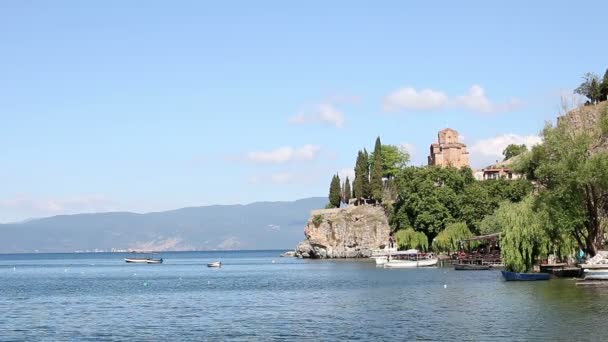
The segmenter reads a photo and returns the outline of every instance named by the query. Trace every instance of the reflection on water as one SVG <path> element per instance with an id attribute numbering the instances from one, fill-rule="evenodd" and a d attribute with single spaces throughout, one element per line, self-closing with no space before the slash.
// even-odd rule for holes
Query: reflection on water
<path id="1" fill-rule="evenodd" d="M 318 261 L 279 258 L 276 251 L 258 252 L 220 252 L 164 253 L 164 265 L 130 265 L 123 262 L 123 254 L 0 255 L 0 340 L 181 340 L 192 339 L 267 340 L 271 339 L 370 340 L 384 339 L 409 340 L 539 340 L 600 341 L 608 339 L 608 288 L 577 288 L 572 280 L 552 280 L 548 282 L 505 283 L 496 271 L 454 271 L 448 268 L 412 269 L 395 270 L 376 268 L 373 263 L 346 261 Z M 205 264 L 216 259 L 224 262 L 221 269 L 206 268 Z"/>

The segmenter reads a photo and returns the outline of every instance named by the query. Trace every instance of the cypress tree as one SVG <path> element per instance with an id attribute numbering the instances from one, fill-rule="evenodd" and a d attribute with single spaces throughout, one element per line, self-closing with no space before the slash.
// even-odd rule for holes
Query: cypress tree
<path id="1" fill-rule="evenodd" d="M 607 69 L 603 77 L 602 84 L 601 82 L 600 89 L 601 97 L 600 101 L 603 101 L 608 100 L 608 69 Z"/>
<path id="2" fill-rule="evenodd" d="M 355 177 L 353 185 L 353 195 L 358 201 L 359 202 L 363 194 L 362 181 L 364 177 L 364 170 L 362 167 L 363 155 L 362 151 L 358 151 L 358 154 L 355 167 Z"/>
<path id="3" fill-rule="evenodd" d="M 345 182 L 343 190 L 344 194 L 343 199 L 345 204 L 348 204 L 350 199 L 351 197 L 352 199 L 351 187 L 349 179 L 347 175 Z"/>
<path id="4" fill-rule="evenodd" d="M 370 182 L 371 196 L 375 201 L 381 202 L 383 193 L 382 170 L 382 161 L 381 142 L 379 137 L 377 137 L 373 154 Z"/>
<path id="5" fill-rule="evenodd" d="M 599 83 L 597 80 L 598 79 L 593 79 L 590 86 L 591 99 L 593 103 L 600 102 L 601 100 L 600 84 Z"/>
<path id="6" fill-rule="evenodd" d="M 370 177 L 369 166 L 369 155 L 365 148 L 362 155 L 362 158 L 361 165 L 363 177 L 362 178 L 362 197 L 366 199 L 372 198 L 371 197 Z"/>
<path id="7" fill-rule="evenodd" d="M 334 175 L 332 178 L 331 185 L 330 183 L 329 201 L 330 205 L 336 208 L 340 208 L 341 196 L 341 191 L 340 180 L 338 175 Z"/>

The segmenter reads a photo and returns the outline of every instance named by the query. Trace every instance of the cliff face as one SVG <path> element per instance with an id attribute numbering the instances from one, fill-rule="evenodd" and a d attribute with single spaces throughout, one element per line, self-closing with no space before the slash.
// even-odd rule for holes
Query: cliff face
<path id="1" fill-rule="evenodd" d="M 389 238 L 390 228 L 383 208 L 379 206 L 362 205 L 364 206 L 350 206 L 346 208 L 317 210 L 313 211 L 305 229 L 306 240 L 296 246 L 296 256 L 306 258 L 352 258 L 369 257 L 373 249 L 383 248 L 387 243 Z"/>
<path id="2" fill-rule="evenodd" d="M 600 121 L 602 120 L 603 115 L 608 115 L 608 100 L 594 105 L 581 106 L 566 113 L 565 115 L 558 118 L 558 124 L 564 124 L 566 125 L 575 132 L 582 132 L 589 133 L 595 139 L 590 149 L 591 153 L 601 152 L 608 150 L 608 137 L 606 134 L 602 134 Z"/>

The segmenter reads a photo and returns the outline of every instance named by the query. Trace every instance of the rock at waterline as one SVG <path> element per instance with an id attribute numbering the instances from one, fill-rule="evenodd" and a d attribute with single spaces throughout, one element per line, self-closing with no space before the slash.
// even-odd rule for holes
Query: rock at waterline
<path id="1" fill-rule="evenodd" d="M 316 210 L 312 212 L 305 229 L 306 239 L 296 246 L 296 256 L 302 258 L 362 258 L 369 257 L 374 249 L 384 248 L 388 241 L 390 232 L 390 227 L 384 209 L 380 206 L 363 205 L 359 206 L 350 206 L 346 208 Z"/>

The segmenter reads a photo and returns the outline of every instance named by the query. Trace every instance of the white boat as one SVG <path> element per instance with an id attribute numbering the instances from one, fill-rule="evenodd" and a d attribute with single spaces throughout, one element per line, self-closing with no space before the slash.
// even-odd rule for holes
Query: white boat
<path id="1" fill-rule="evenodd" d="M 163 262 L 163 258 L 161 257 L 157 257 L 157 254 L 145 254 L 141 256 L 136 256 L 125 258 L 124 257 L 124 261 L 127 263 L 131 263 L 150 264 L 162 264 Z"/>
<path id="2" fill-rule="evenodd" d="M 208 262 L 207 267 L 221 267 L 221 262 L 219 261 L 214 261 L 216 262 L 209 263 Z"/>
<path id="3" fill-rule="evenodd" d="M 594 269 L 584 269 L 584 280 L 608 280 L 608 269 L 605 269 L 598 268 Z"/>
<path id="4" fill-rule="evenodd" d="M 399 252 L 394 254 L 390 254 L 387 258 L 387 261 L 382 265 L 386 268 L 404 268 L 427 267 L 434 266 L 438 264 L 438 259 L 431 253 L 420 253 L 416 250 L 406 250 L 408 251 Z"/>
<path id="5" fill-rule="evenodd" d="M 406 268 L 425 267 L 436 266 L 438 262 L 438 258 L 429 258 L 431 259 L 413 260 L 391 260 L 385 263 L 384 266 L 386 268 Z"/>

